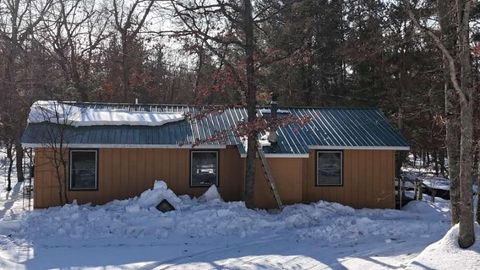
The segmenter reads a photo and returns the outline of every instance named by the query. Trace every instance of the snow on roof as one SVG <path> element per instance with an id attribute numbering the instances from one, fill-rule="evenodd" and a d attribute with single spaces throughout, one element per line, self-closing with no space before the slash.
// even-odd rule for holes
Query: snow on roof
<path id="1" fill-rule="evenodd" d="M 271 109 L 267 108 L 258 109 L 260 110 L 258 111 L 262 114 L 269 114 L 271 113 Z M 277 114 L 290 114 L 290 111 L 289 110 L 279 109 L 277 110 Z"/>
<path id="2" fill-rule="evenodd" d="M 184 113 L 160 112 L 135 111 L 104 109 L 100 109 L 88 107 L 82 107 L 72 104 L 54 101 L 36 101 L 31 107 L 28 119 L 28 123 L 36 123 L 49 122 L 59 124 L 64 124 L 76 126 L 120 125 L 141 126 L 160 126 L 167 123 L 180 121 L 185 119 Z"/>

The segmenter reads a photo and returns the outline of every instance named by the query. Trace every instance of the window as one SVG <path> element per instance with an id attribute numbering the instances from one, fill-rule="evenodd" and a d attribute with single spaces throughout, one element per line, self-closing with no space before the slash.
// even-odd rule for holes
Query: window
<path id="1" fill-rule="evenodd" d="M 335 186 L 343 184 L 342 152 L 340 151 L 318 151 L 316 160 L 317 164 L 316 169 L 317 169 L 316 176 L 316 186 Z"/>
<path id="2" fill-rule="evenodd" d="M 213 185 L 218 185 L 218 151 L 191 151 L 191 187 L 207 187 Z"/>
<path id="3" fill-rule="evenodd" d="M 92 190 L 97 189 L 98 185 L 97 168 L 97 150 L 70 150 L 70 190 Z"/>

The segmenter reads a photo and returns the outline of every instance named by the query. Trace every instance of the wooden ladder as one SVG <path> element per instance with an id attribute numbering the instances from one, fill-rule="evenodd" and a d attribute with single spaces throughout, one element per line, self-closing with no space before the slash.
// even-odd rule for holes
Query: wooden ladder
<path id="1" fill-rule="evenodd" d="M 277 204 L 279 209 L 283 209 L 283 205 L 278 191 L 274 180 L 272 175 L 270 167 L 264 153 L 262 146 L 259 146 L 257 149 L 261 160 L 261 164 L 266 178 L 272 193 Z"/>

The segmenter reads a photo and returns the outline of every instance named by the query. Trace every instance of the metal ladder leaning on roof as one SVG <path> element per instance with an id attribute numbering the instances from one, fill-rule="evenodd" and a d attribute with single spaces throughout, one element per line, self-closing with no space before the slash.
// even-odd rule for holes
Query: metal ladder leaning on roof
<path id="1" fill-rule="evenodd" d="M 279 209 L 283 209 L 283 205 L 278 191 L 274 180 L 272 175 L 270 167 L 264 153 L 262 146 L 258 146 L 260 147 L 257 147 L 258 153 L 260 157 L 263 170 L 269 186 Z"/>

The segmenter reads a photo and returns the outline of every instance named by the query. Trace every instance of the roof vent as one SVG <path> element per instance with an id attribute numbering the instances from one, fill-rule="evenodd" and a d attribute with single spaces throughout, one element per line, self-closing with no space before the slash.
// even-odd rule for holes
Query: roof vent
<path id="1" fill-rule="evenodd" d="M 270 121 L 274 122 L 277 118 L 278 105 L 277 96 L 275 93 L 272 93 L 272 98 L 270 104 L 270 110 L 271 112 L 270 117 Z M 269 133 L 268 137 L 268 141 L 273 144 L 277 143 L 278 139 L 278 137 L 276 133 L 276 129 L 274 127 Z"/>

